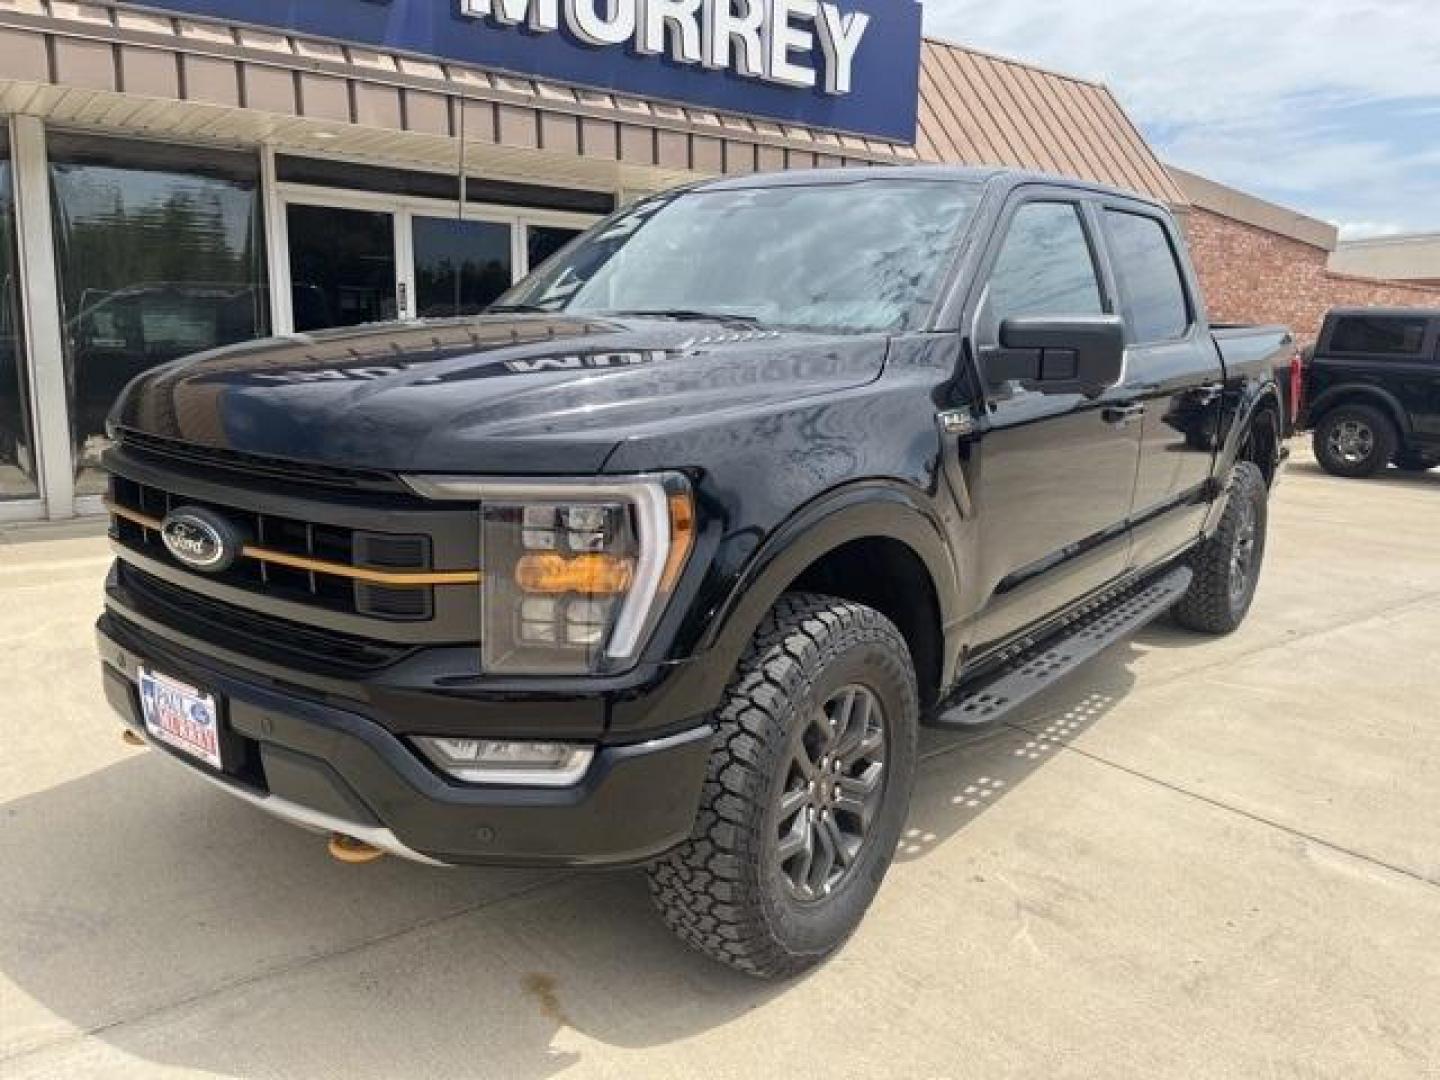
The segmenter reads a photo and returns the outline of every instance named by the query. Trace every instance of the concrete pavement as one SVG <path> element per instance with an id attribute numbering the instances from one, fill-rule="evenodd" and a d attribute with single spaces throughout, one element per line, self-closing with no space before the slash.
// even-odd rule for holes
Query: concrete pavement
<path id="1" fill-rule="evenodd" d="M 37 542 L 0 538 L 0 1077 L 344 1077 L 755 1076 L 904 1077 L 1440 1077 L 1440 473 L 1356 483 L 1329 478 L 1302 461 L 1276 492 L 1266 573 L 1251 620 L 1232 638 L 1206 641 L 1163 624 L 1118 647 L 1013 723 L 978 737 L 930 736 L 910 822 L 896 864 L 860 933 L 830 965 L 792 983 L 759 985 L 685 952 L 652 919 L 640 875 L 430 870 L 392 860 L 356 869 L 331 862 L 322 843 L 223 796 L 155 753 L 124 748 L 100 697 L 89 635 L 105 563 L 103 543 L 79 528 Z"/>

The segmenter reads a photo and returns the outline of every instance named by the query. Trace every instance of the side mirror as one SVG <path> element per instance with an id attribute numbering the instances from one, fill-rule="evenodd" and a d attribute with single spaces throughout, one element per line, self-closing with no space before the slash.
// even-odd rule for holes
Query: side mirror
<path id="1" fill-rule="evenodd" d="M 1017 379 L 1044 393 L 1096 393 L 1118 382 L 1123 372 L 1125 341 L 1123 320 L 1115 316 L 1081 316 L 1073 317 L 1020 317 L 1003 319 L 999 331 L 1000 347 L 981 351 L 981 364 L 986 380 L 993 385 Z"/>

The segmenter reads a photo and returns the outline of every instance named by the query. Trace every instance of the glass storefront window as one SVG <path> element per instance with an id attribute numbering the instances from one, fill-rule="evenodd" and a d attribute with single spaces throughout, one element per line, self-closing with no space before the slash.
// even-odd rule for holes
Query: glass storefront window
<path id="1" fill-rule="evenodd" d="M 103 480 L 94 467 L 104 443 L 104 420 L 116 396 L 131 379 L 153 367 L 184 355 L 268 334 L 269 321 L 259 164 L 254 153 L 55 133 L 48 140 L 59 279 L 79 495 L 103 491 Z"/>
<path id="2" fill-rule="evenodd" d="M 551 226 L 528 225 L 526 235 L 529 271 L 533 272 L 548 258 L 578 236 L 584 230 Z"/>
<path id="3" fill-rule="evenodd" d="M 287 207 L 294 325 L 298 332 L 389 320 L 397 316 L 394 217 L 390 212 L 357 210 L 293 203 Z"/>
<path id="4" fill-rule="evenodd" d="M 417 216 L 412 219 L 417 314 L 421 317 L 438 317 L 476 314 L 512 285 L 511 227 L 507 224 Z"/>
<path id="5" fill-rule="evenodd" d="M 12 171 L 7 134 L 0 119 L 0 500 L 34 497 L 38 494 L 37 488 L 25 361 L 14 212 Z"/>

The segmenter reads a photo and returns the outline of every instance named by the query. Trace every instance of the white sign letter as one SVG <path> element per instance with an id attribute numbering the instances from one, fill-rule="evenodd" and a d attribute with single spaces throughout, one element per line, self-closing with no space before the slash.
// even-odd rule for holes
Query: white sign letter
<path id="1" fill-rule="evenodd" d="M 526 21 L 528 11 L 528 26 L 538 32 L 557 30 L 559 23 L 558 0 L 460 0 L 460 12 L 462 16 L 477 18 L 489 17 L 502 26 L 514 26 Z"/>
<path id="2" fill-rule="evenodd" d="M 870 20 L 870 15 L 860 12 L 842 14 L 834 4 L 822 1 L 819 5 L 818 38 L 827 63 L 823 87 L 827 93 L 835 96 L 851 92 L 853 59 Z"/>
<path id="3" fill-rule="evenodd" d="M 762 42 L 762 26 L 766 12 L 764 0 L 705 0 L 704 16 L 706 23 L 704 67 L 722 71 L 733 67 L 737 74 L 758 78 L 765 75 L 765 54 Z M 737 4 L 742 11 L 738 15 L 735 9 Z M 732 62 L 732 45 L 735 55 Z"/>
<path id="4" fill-rule="evenodd" d="M 636 28 L 636 0 L 607 0 L 583 0 L 566 0 L 566 11 L 569 27 L 582 41 L 595 46 L 622 44 L 634 36 Z M 602 15 L 599 9 L 601 4 L 607 4 L 607 13 Z"/>
<path id="5" fill-rule="evenodd" d="M 817 75 L 812 68 L 791 62 L 790 53 L 794 51 L 809 54 L 814 46 L 814 32 L 810 29 L 792 25 L 792 18 L 814 22 L 818 12 L 818 0 L 769 0 L 771 17 L 768 25 L 767 76 L 770 81 L 805 88 L 814 87 Z"/>
<path id="6" fill-rule="evenodd" d="M 664 52 L 667 24 L 670 29 L 672 46 L 671 58 L 680 63 L 689 64 L 700 63 L 702 56 L 699 16 L 701 0 L 639 0 L 639 25 L 635 51 L 647 55 L 658 55 Z"/>

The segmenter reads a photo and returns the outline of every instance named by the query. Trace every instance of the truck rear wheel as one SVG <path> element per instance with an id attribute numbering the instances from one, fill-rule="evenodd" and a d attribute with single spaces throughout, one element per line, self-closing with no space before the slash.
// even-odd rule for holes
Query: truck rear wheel
<path id="1" fill-rule="evenodd" d="M 1257 587 L 1265 549 L 1268 512 L 1268 488 L 1260 468 L 1246 460 L 1233 466 L 1227 486 L 1225 508 L 1215 533 L 1201 544 L 1190 562 L 1195 576 L 1186 594 L 1171 611 L 1174 619 L 1186 628 L 1210 634 L 1227 634 L 1238 628 L 1248 612 Z"/>
<path id="2" fill-rule="evenodd" d="M 914 669 L 906 642 L 889 619 L 869 607 L 825 596 L 795 593 L 783 596 L 756 632 L 716 714 L 717 733 L 696 824 L 689 840 L 649 867 L 650 891 L 666 923 L 684 942 L 719 961 L 758 977 L 780 977 L 801 972 L 834 952 L 860 923 L 890 865 L 908 808 L 917 759 L 918 699 Z"/>
<path id="3" fill-rule="evenodd" d="M 1322 468 L 1334 475 L 1352 478 L 1370 477 L 1381 471 L 1394 456 L 1397 448 L 1398 436 L 1393 423 L 1377 407 L 1361 404 L 1342 404 L 1326 413 L 1317 424 L 1313 439 L 1314 453 Z"/>

